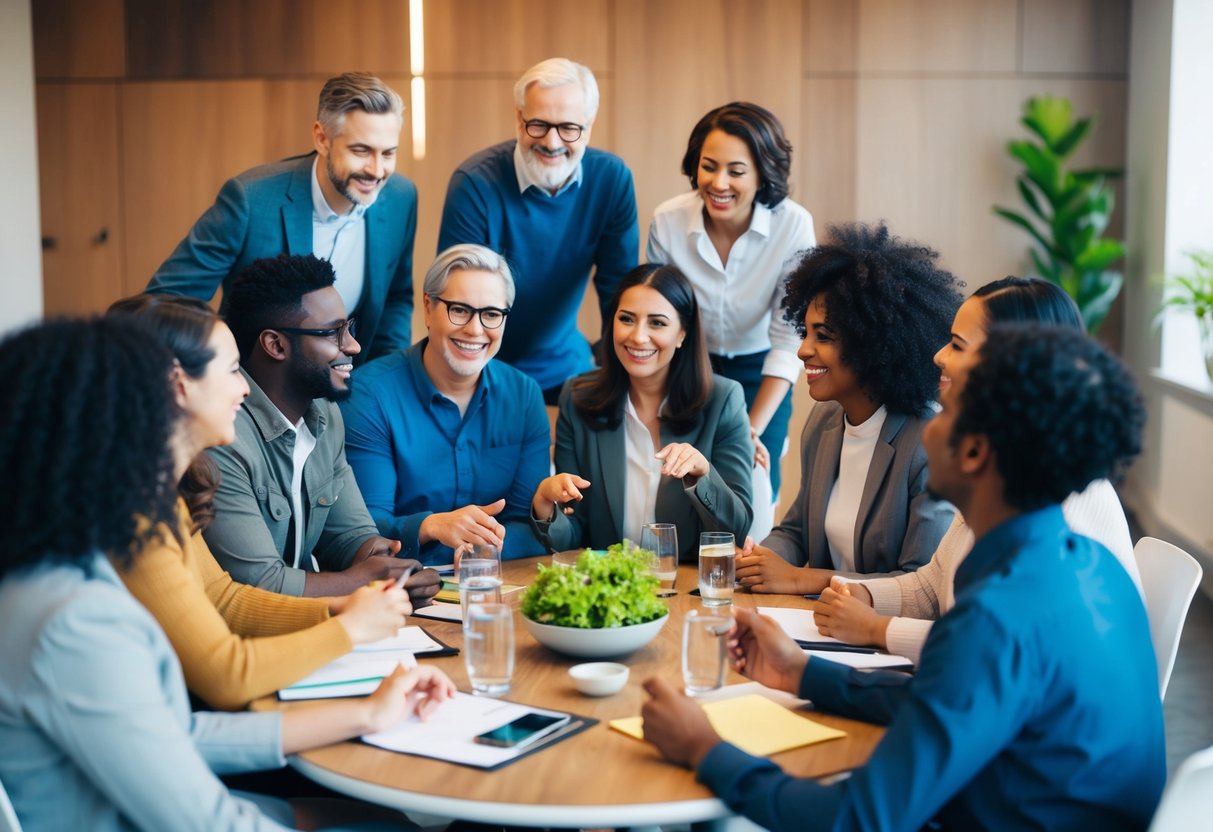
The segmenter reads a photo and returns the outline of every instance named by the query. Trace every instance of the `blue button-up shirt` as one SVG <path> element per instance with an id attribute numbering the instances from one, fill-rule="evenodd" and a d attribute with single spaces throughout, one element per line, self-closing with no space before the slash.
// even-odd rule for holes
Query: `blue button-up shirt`
<path id="1" fill-rule="evenodd" d="M 428 338 L 399 353 L 370 362 L 355 372 L 351 397 L 341 405 L 346 427 L 346 454 L 363 496 L 382 535 L 402 541 L 402 557 L 415 557 L 427 563 L 450 562 L 453 550 L 434 541 L 421 547 L 417 537 L 422 521 L 432 513 L 451 511 L 469 505 L 485 505 L 505 497 L 507 506 L 496 518 L 507 526 L 503 558 L 521 558 L 540 554 L 544 551 L 529 525 L 530 503 L 539 482 L 548 475 L 550 463 L 550 427 L 538 385 L 523 373 L 493 359 L 486 364 L 473 396 L 462 416 L 456 404 L 436 390 L 421 361 Z"/>
<path id="2" fill-rule="evenodd" d="M 1166 776 L 1163 725 L 1156 664 L 1145 611 L 1136 588 L 1114 556 L 1099 544 L 1070 532 L 1057 506 L 1005 521 L 978 541 L 956 576 L 956 606 L 935 625 L 925 645 L 918 675 L 855 671 L 831 662 L 811 658 L 801 681 L 800 695 L 825 710 L 890 726 L 867 765 L 833 787 L 790 777 L 769 761 L 754 758 L 721 742 L 702 761 L 698 776 L 735 810 L 772 830 L 837 829 L 917 830 L 933 818 L 954 829 L 1145 829 L 1160 798 Z"/>

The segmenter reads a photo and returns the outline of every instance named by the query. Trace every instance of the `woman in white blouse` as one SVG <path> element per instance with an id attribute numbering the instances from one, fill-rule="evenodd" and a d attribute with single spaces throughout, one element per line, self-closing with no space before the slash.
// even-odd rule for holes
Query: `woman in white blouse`
<path id="1" fill-rule="evenodd" d="M 832 588 L 824 590 L 816 619 L 823 633 L 853 644 L 873 644 L 917 662 L 934 620 L 953 607 L 953 577 L 974 543 L 974 536 L 958 513 L 929 563 L 917 571 L 894 577 L 850 582 L 837 581 Z M 1072 299 L 1057 285 L 1037 278 L 1006 277 L 978 289 L 960 308 L 953 323 L 950 341 L 936 354 L 935 361 L 942 371 L 940 387 L 963 384 L 992 324 L 1012 322 L 1041 323 L 1083 330 L 1080 314 Z M 1100 542 L 1115 555 L 1141 591 L 1141 584 L 1125 514 L 1113 486 L 1106 480 L 1097 480 L 1080 493 L 1072 494 L 1061 506 L 1070 529 Z"/>
<path id="2" fill-rule="evenodd" d="M 800 371 L 797 331 L 782 318 L 784 264 L 797 253 L 815 245 L 812 217 L 802 206 L 788 198 L 788 178 L 792 149 L 776 116 L 752 103 L 734 102 L 708 112 L 693 129 L 681 167 L 693 189 L 658 206 L 649 228 L 647 257 L 650 262 L 676 265 L 687 277 L 695 289 L 714 372 L 741 383 L 756 446 L 758 463 L 769 470 L 772 493 L 777 496 L 780 483 L 778 460 L 783 453 L 792 406 L 790 391 Z"/>

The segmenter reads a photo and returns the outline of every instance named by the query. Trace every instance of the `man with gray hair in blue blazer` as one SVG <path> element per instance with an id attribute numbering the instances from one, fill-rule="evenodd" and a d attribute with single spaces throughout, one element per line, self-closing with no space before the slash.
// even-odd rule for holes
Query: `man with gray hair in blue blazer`
<path id="1" fill-rule="evenodd" d="M 320 93 L 317 120 L 312 126 L 313 152 L 246 171 L 224 183 L 214 204 L 207 209 L 148 283 L 147 291 L 183 294 L 208 300 L 254 260 L 286 254 L 313 255 L 330 261 L 337 275 L 337 289 L 367 348 L 354 359 L 356 364 L 407 347 L 411 341 L 412 293 L 412 257 L 416 223 L 417 189 L 407 178 L 395 173 L 403 109 L 401 97 L 376 77 L 362 73 L 347 73 L 328 80 Z"/>

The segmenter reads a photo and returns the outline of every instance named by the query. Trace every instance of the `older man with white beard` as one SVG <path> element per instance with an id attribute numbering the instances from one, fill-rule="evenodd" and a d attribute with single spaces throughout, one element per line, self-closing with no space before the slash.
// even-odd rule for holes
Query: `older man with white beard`
<path id="1" fill-rule="evenodd" d="M 480 151 L 456 168 L 450 181 L 439 234 L 439 252 L 459 243 L 476 243 L 501 253 L 514 269 L 518 290 L 508 334 L 503 340 L 499 357 L 537 380 L 548 404 L 555 405 L 564 380 L 593 368 L 590 346 L 577 330 L 577 316 L 592 267 L 601 309 L 624 274 L 638 263 L 637 211 L 631 172 L 617 155 L 587 147 L 598 108 L 598 87 L 590 69 L 564 58 L 549 58 L 526 71 L 514 86 L 517 137 Z"/>
<path id="2" fill-rule="evenodd" d="M 462 244 L 443 251 L 428 269 L 423 286 L 423 311 L 428 337 L 404 351 L 373 361 L 358 370 L 350 397 L 341 404 L 346 428 L 346 456 L 380 534 L 402 542 L 402 554 L 431 564 L 451 562 L 454 550 L 473 543 L 499 545 L 505 558 L 533 556 L 544 552 L 529 523 L 531 495 L 549 470 L 550 429 L 538 385 L 519 370 L 492 359 L 502 344 L 503 334 L 514 327 L 515 289 L 509 266 L 500 255 L 480 245 Z"/>

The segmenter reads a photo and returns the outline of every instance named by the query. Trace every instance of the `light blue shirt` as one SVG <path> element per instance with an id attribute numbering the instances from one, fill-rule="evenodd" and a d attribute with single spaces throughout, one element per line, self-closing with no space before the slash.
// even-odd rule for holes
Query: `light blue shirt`
<path id="1" fill-rule="evenodd" d="M 8 575 L 0 585 L 0 618 L 5 630 L 0 648 L 0 777 L 26 832 L 45 830 L 280 830 L 284 828 L 262 815 L 253 804 L 230 794 L 215 774 L 282 767 L 280 713 L 191 713 L 180 664 L 159 624 L 130 595 L 107 560 L 96 555 L 85 564 L 44 564 Z"/>
<path id="2" fill-rule="evenodd" d="M 366 251 L 366 229 L 365 214 L 368 206 L 356 202 L 348 213 L 339 216 L 329 205 L 317 180 L 319 161 L 317 156 L 311 174 L 313 252 L 317 257 L 328 260 L 333 267 L 336 277 L 335 287 L 343 299 L 347 313 L 351 316 L 361 300 L 365 281 Z"/>

